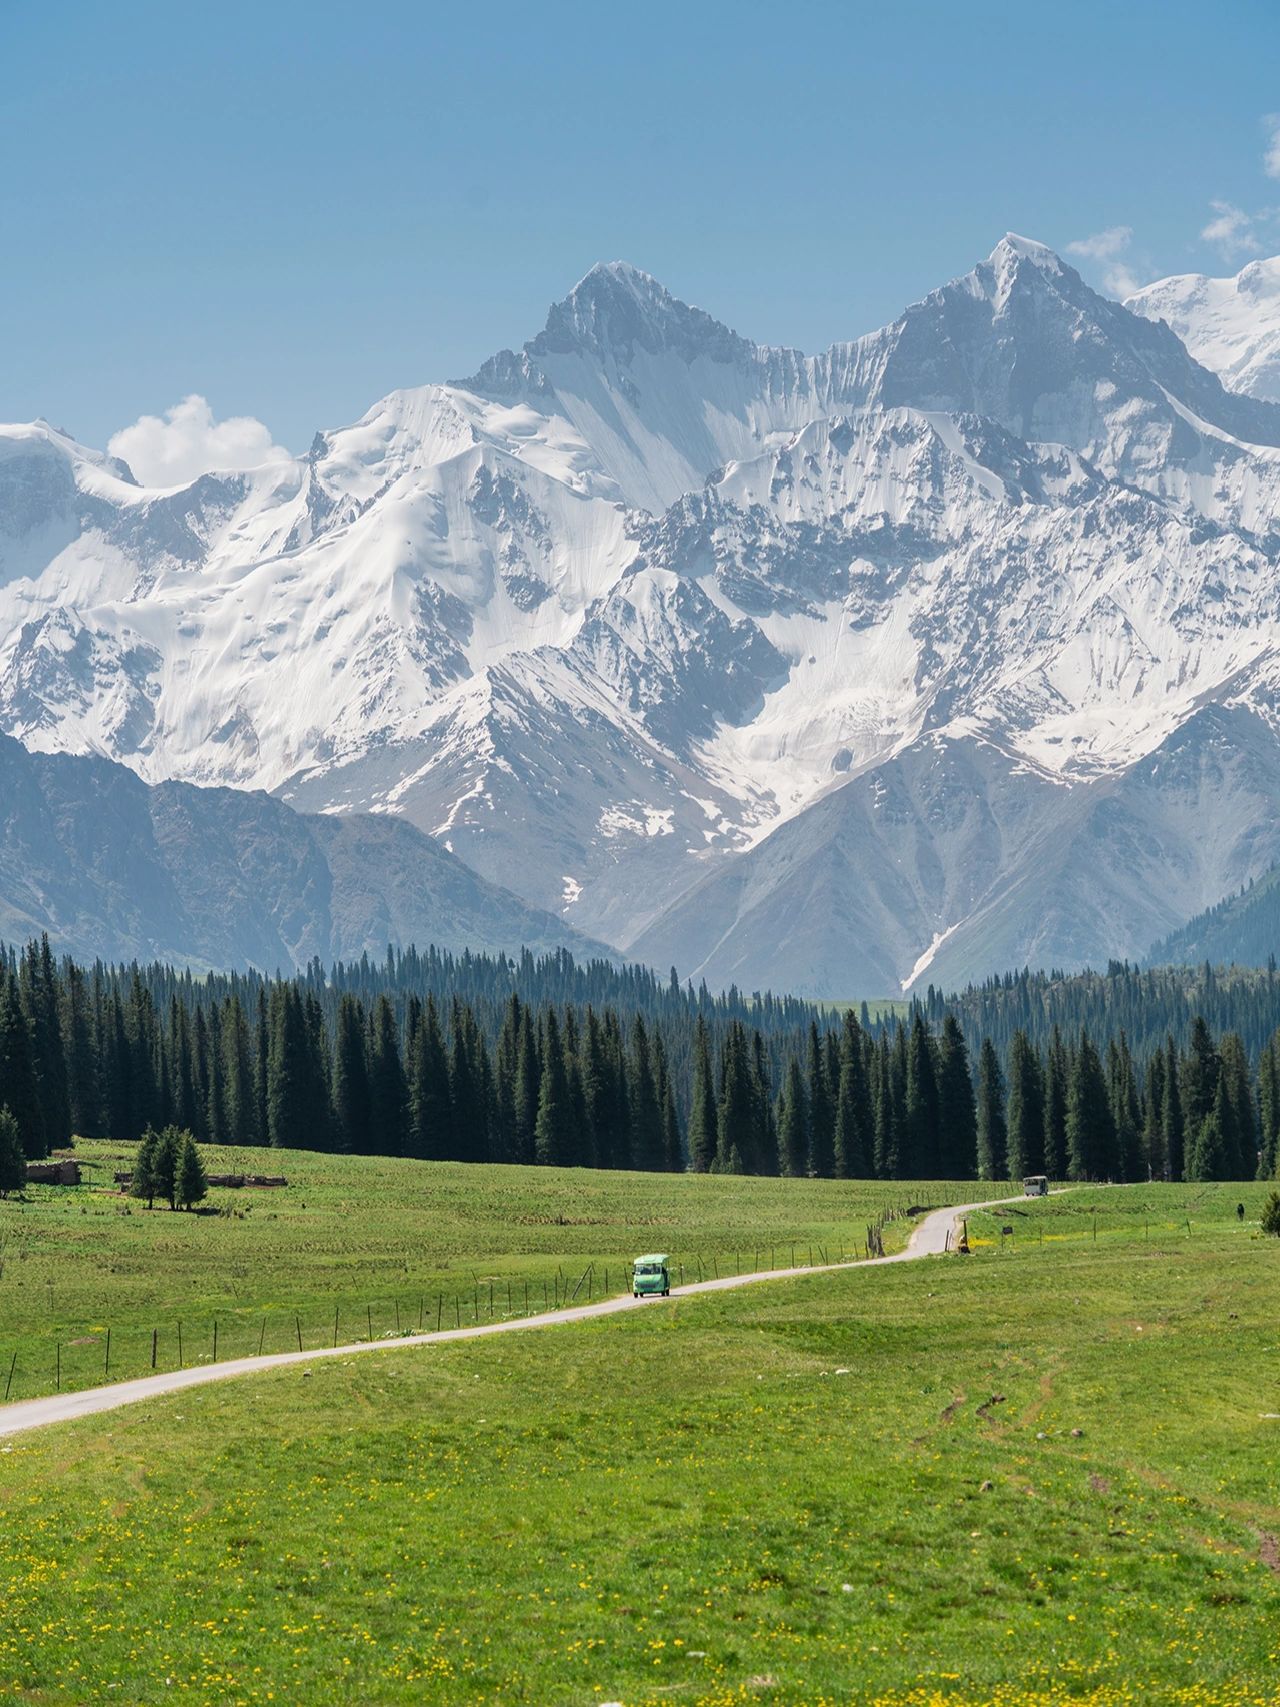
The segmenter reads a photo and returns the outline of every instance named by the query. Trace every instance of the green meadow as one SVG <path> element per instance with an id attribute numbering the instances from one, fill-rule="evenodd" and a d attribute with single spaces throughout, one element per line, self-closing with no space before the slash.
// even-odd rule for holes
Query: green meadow
<path id="1" fill-rule="evenodd" d="M 150 1371 L 154 1330 L 157 1368 L 169 1368 L 185 1364 L 212 1360 L 216 1322 L 218 1359 L 329 1344 L 363 1339 L 525 1313 L 626 1290 L 628 1260 L 645 1251 L 666 1250 L 683 1280 L 852 1255 L 872 1221 L 894 1206 L 950 1201 L 956 1186 L 695 1176 L 437 1163 L 207 1146 L 202 1149 L 210 1173 L 284 1171 L 285 1189 L 212 1189 L 203 1213 L 152 1209 L 113 1190 L 114 1173 L 132 1166 L 133 1151 L 107 1142 L 79 1142 L 81 1187 L 31 1186 L 27 1201 L 0 1202 L 0 1399 L 79 1388 Z M 909 1230 L 901 1220 L 884 1229 L 888 1249 Z"/>
<path id="2" fill-rule="evenodd" d="M 535 1704 L 539 1707 L 862 1703 L 896 1707 L 1120 1707 L 1132 1703 L 1217 1707 L 1276 1702 L 1280 1588 L 1280 1242 L 1258 1235 L 1262 1186 L 1133 1186 L 1075 1193 L 970 1219 L 973 1254 L 827 1274 L 649 1305 L 633 1313 L 485 1341 L 362 1354 L 217 1385 L 6 1442 L 0 1465 L 0 1692 L 41 1705 L 98 1702 Z"/>

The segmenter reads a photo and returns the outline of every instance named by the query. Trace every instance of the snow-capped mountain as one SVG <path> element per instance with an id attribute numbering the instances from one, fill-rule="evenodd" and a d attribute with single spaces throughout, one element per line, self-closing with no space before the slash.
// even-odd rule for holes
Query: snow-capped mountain
<path id="1" fill-rule="evenodd" d="M 352 427 L 318 435 L 307 457 L 160 493 L 45 424 L 0 430 L 0 725 L 35 749 L 104 753 L 159 778 L 270 788 L 303 810 L 399 812 L 492 880 L 595 937 L 693 975 L 848 995 L 1030 959 L 1067 964 L 1137 951 L 1280 856 L 1280 827 L 1265 800 L 1280 681 L 1280 406 L 1228 390 L 1167 327 L 1097 295 L 1048 248 L 1010 235 L 972 272 L 932 293 L 887 328 L 816 356 L 754 345 L 620 262 L 591 270 L 520 353 L 501 352 L 467 380 L 391 394 Z"/>
<path id="2" fill-rule="evenodd" d="M 1128 298 L 1125 306 L 1153 320 L 1165 320 L 1197 360 L 1220 376 L 1229 388 L 1262 398 L 1280 402 L 1280 257 L 1252 261 L 1233 277 L 1217 278 L 1201 274 L 1176 275 L 1153 283 Z"/>

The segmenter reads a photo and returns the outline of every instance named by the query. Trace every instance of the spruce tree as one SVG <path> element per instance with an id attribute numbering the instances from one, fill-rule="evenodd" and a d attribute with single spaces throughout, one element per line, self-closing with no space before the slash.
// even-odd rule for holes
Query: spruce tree
<path id="1" fill-rule="evenodd" d="M 754 1155 L 758 1115 L 744 1029 L 739 1021 L 733 1021 L 726 1036 L 721 1059 L 721 1084 L 718 1115 L 717 1167 L 719 1171 L 737 1173 L 752 1171 L 761 1159 Z"/>
<path id="2" fill-rule="evenodd" d="M 1260 1180 L 1275 1178 L 1280 1160 L 1280 1033 L 1273 1033 L 1263 1049 L 1260 1060 L 1258 1078 L 1259 1158 L 1257 1176 Z"/>
<path id="3" fill-rule="evenodd" d="M 1180 1181 L 1184 1178 L 1186 1125 L 1182 1106 L 1181 1087 L 1181 1068 L 1174 1041 L 1170 1035 L 1166 1042 L 1164 1081 L 1164 1100 L 1162 1112 L 1162 1132 L 1166 1172 L 1164 1177 L 1171 1181 Z"/>
<path id="4" fill-rule="evenodd" d="M 1225 1077 L 1219 1074 L 1212 1108 L 1188 1143 L 1186 1157 L 1186 1179 L 1197 1181 L 1222 1181 L 1232 1177 L 1232 1163 L 1229 1132 L 1231 1113 Z"/>
<path id="5" fill-rule="evenodd" d="M 175 1180 L 175 1193 L 177 1205 L 181 1208 L 188 1210 L 207 1196 L 208 1189 L 205 1168 L 196 1143 L 189 1131 L 181 1134 Z"/>
<path id="6" fill-rule="evenodd" d="M 1014 1034 L 1010 1047 L 1008 1062 L 1008 1171 L 1010 1179 L 1015 1181 L 1042 1171 L 1045 1118 L 1043 1073 L 1039 1056 L 1020 1027 Z"/>
<path id="7" fill-rule="evenodd" d="M 1219 1046 L 1221 1073 L 1229 1124 L 1226 1135 L 1228 1178 L 1242 1180 L 1256 1178 L 1260 1162 L 1257 1123 L 1249 1066 L 1243 1042 L 1238 1033 L 1230 1032 L 1223 1037 Z"/>
<path id="8" fill-rule="evenodd" d="M 977 1110 L 967 1047 L 961 1027 L 953 1014 L 948 1013 L 944 1017 L 938 1056 L 939 1177 L 950 1179 L 972 1178 L 977 1168 Z"/>
<path id="9" fill-rule="evenodd" d="M 408 1129 L 409 1097 L 401 1056 L 395 1015 L 388 997 L 383 993 L 376 1001 L 371 1019 L 369 1074 L 369 1106 L 371 1133 L 378 1155 L 404 1155 Z"/>
<path id="10" fill-rule="evenodd" d="M 75 962 L 68 962 L 62 994 L 61 1027 L 66 1066 L 70 1123 L 72 1132 L 83 1137 L 105 1137 L 101 1090 L 93 1033 L 93 1014 L 84 972 Z"/>
<path id="11" fill-rule="evenodd" d="M 1106 1178 L 1115 1150 L 1115 1135 L 1105 1075 L 1096 1050 L 1086 1031 L 1082 1030 L 1068 1084 L 1067 1121 L 1067 1175 L 1071 1180 L 1084 1181 Z"/>
<path id="12" fill-rule="evenodd" d="M 692 1097 L 689 1125 L 690 1166 L 694 1172 L 704 1173 L 710 1170 L 715 1159 L 717 1139 L 717 1114 L 708 1033 L 704 1018 L 699 1014 L 695 1020 Z"/>
<path id="13" fill-rule="evenodd" d="M 805 1174 L 808 1160 L 808 1118 L 806 1089 L 798 1061 L 793 1054 L 789 1060 L 784 1085 L 779 1097 L 776 1118 L 777 1124 L 780 1172 L 785 1176 L 796 1177 Z"/>
<path id="14" fill-rule="evenodd" d="M 130 1185 L 131 1196 L 146 1200 L 148 1208 L 152 1208 L 160 1187 L 157 1171 L 158 1134 L 149 1127 L 142 1136 L 135 1158 Z"/>
<path id="15" fill-rule="evenodd" d="M 26 1179 L 26 1161 L 21 1145 L 17 1120 L 6 1105 L 0 1105 L 0 1199 L 23 1191 Z"/>
<path id="16" fill-rule="evenodd" d="M 839 1044 L 834 1156 L 834 1171 L 839 1178 L 862 1178 L 869 1176 L 874 1138 L 874 1123 L 864 1057 L 864 1035 L 850 1007 L 844 1014 Z"/>
<path id="17" fill-rule="evenodd" d="M 16 1122 L 24 1156 L 28 1161 L 43 1158 L 50 1153 L 34 1064 L 30 1026 L 20 1004 L 15 984 L 0 967 L 0 1097 Z"/>
<path id="18" fill-rule="evenodd" d="M 540 1166 L 561 1166 L 572 1145 L 571 1116 L 568 1082 L 559 1027 L 554 1009 L 548 1009 L 543 1020 L 542 1076 L 535 1127 L 535 1159 Z"/>
<path id="19" fill-rule="evenodd" d="M 642 1017 L 637 1013 L 632 1025 L 632 1062 L 630 1079 L 631 1099 L 632 1166 L 645 1171 L 662 1171 L 665 1155 L 661 1114 L 654 1076 L 653 1063 L 648 1033 Z"/>
<path id="20" fill-rule="evenodd" d="M 906 1052 L 905 1098 L 904 1120 L 907 1135 L 905 1145 L 912 1159 L 912 1176 L 920 1178 L 938 1178 L 941 1170 L 939 1135 L 939 1099 L 932 1042 L 918 1007 L 913 1014 Z"/>
<path id="21" fill-rule="evenodd" d="M 989 1038 L 984 1038 L 979 1053 L 976 1135 L 978 1177 L 984 1181 L 1007 1178 L 1007 1134 L 1004 1079 L 994 1047 Z"/>
<path id="22" fill-rule="evenodd" d="M 451 1155 L 451 1118 L 448 1061 L 434 996 L 429 993 L 412 1042 L 408 1076 L 410 1115 L 407 1154 L 420 1159 L 439 1160 Z"/>
<path id="23" fill-rule="evenodd" d="M 1166 1163 L 1163 1132 L 1163 1113 L 1165 1094 L 1165 1063 L 1163 1050 L 1158 1048 L 1148 1065 L 1143 1095 L 1143 1129 L 1142 1150 L 1148 1179 L 1164 1179 Z"/>
<path id="24" fill-rule="evenodd" d="M 1043 1171 L 1050 1179 L 1059 1180 L 1065 1177 L 1067 1164 L 1066 1131 L 1068 1099 L 1068 1070 L 1066 1049 L 1059 1029 L 1055 1024 L 1050 1041 L 1045 1070 Z"/>
<path id="25" fill-rule="evenodd" d="M 893 1078 L 888 1037 L 883 1032 L 875 1048 L 873 1076 L 875 1094 L 874 1113 L 874 1160 L 876 1177 L 888 1179 L 899 1177 L 898 1121 L 893 1092 Z"/>
<path id="26" fill-rule="evenodd" d="M 1183 1060 L 1180 1086 L 1182 1111 L 1189 1142 L 1200 1130 L 1213 1109 L 1220 1072 L 1219 1056 L 1202 1015 L 1197 1014 L 1193 1021 L 1187 1054 Z"/>
<path id="27" fill-rule="evenodd" d="M 830 1178 L 834 1168 L 834 1123 L 835 1111 L 833 1090 L 828 1081 L 824 1046 L 818 1032 L 816 1021 L 810 1021 L 808 1042 L 807 1130 L 807 1155 L 802 1170 L 813 1177 Z"/>

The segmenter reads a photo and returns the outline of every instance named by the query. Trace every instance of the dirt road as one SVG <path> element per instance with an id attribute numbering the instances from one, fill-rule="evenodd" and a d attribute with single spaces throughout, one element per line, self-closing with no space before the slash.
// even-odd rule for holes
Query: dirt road
<path id="1" fill-rule="evenodd" d="M 80 1391 L 21 1401 L 0 1407 L 0 1438 L 113 1409 L 211 1382 L 272 1369 L 381 1350 L 413 1347 L 560 1325 L 631 1310 L 658 1307 L 662 1301 L 623 1296 L 516 1319 L 316 1350 L 227 1360 Z M 957 1217 L 971 1211 L 1021 1199 L 1005 1199 L 953 1206 L 931 1212 L 913 1231 L 905 1248 L 884 1258 L 809 1267 L 775 1269 L 687 1284 L 672 1290 L 673 1298 L 732 1289 L 757 1283 L 841 1269 L 912 1260 L 945 1252 L 948 1233 Z"/>

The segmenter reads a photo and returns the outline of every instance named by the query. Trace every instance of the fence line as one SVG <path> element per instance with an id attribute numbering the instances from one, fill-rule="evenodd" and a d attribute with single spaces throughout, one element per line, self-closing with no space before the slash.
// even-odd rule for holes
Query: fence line
<path id="1" fill-rule="evenodd" d="M 66 1381 L 72 1390 L 164 1368 L 184 1368 L 189 1363 L 183 1327 L 190 1329 L 190 1320 L 176 1319 L 172 1323 L 123 1328 L 112 1324 L 74 1339 L 58 1338 L 43 1354 L 51 1357 L 55 1390 L 61 1392 Z M 542 1275 L 541 1305 L 526 1276 L 513 1283 L 522 1289 L 522 1299 L 515 1293 L 511 1276 L 505 1279 L 505 1308 L 500 1310 L 493 1277 L 464 1290 L 437 1290 L 434 1331 L 442 1331 L 451 1312 L 455 1328 L 463 1325 L 464 1309 L 475 1325 L 484 1320 L 509 1319 L 568 1307 L 584 1293 L 587 1301 L 596 1300 L 598 1261 L 592 1258 L 574 1283 L 559 1261 L 553 1276 Z M 211 1312 L 207 1354 L 197 1355 L 196 1362 L 218 1362 L 220 1344 L 224 1358 L 269 1354 L 269 1328 L 275 1323 L 275 1341 L 284 1336 L 291 1349 L 339 1345 L 344 1306 L 342 1298 L 334 1301 L 331 1327 L 304 1328 L 298 1307 L 262 1309 L 254 1337 L 253 1309 L 245 1319 Z M 778 1269 L 778 1254 L 790 1255 L 792 1268 L 828 1266 L 834 1253 L 819 1241 L 800 1246 L 798 1240 L 730 1250 L 736 1275 Z M 411 1305 L 398 1294 L 355 1304 L 357 1322 L 363 1313 L 366 1344 L 378 1338 L 406 1337 L 400 1304 L 405 1303 L 412 1321 Z M 884 1206 L 866 1229 L 866 1238 L 847 1249 L 842 1240 L 838 1248 L 840 1262 L 884 1254 L 883 1230 L 888 1225 L 942 1204 Z M 5 1379 L 4 1403 L 29 1369 L 34 1386 L 18 1396 L 33 1397 L 44 1388 L 39 1373 L 41 1355 L 37 1341 L 24 1367 L 22 1344 L 11 1352 Z M 696 1263 L 698 1280 L 721 1277 L 717 1253 L 686 1252 L 690 1265 Z M 428 1316 L 428 1295 L 419 1293 L 416 1332 L 432 1332 Z M 612 1297 L 609 1282 L 612 1264 L 604 1266 L 598 1297 Z M 629 1290 L 630 1262 L 624 1259 L 613 1271 Z M 684 1257 L 669 1258 L 681 1286 L 685 1283 Z M 249 1342 L 246 1347 L 227 1343 L 241 1336 L 242 1329 Z M 743 1256 L 749 1257 L 753 1266 L 744 1269 Z M 796 1261 L 798 1252 L 807 1255 L 807 1262 Z M 375 1334 L 375 1309 L 381 1318 Z M 83 1372 L 73 1366 L 83 1362 Z"/>

